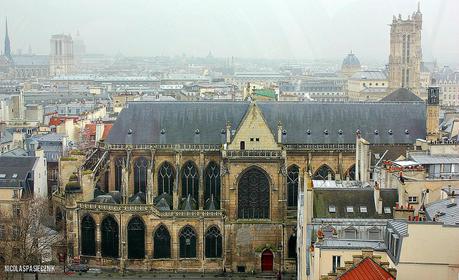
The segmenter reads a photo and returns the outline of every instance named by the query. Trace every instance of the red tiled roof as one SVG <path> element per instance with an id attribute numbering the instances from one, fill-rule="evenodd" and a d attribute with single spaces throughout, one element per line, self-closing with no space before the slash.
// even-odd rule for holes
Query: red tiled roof
<path id="1" fill-rule="evenodd" d="M 88 136 L 95 136 L 96 134 L 96 125 L 95 123 L 85 124 L 85 134 Z M 106 139 L 113 125 L 114 124 L 104 124 L 104 130 L 101 139 Z"/>
<path id="2" fill-rule="evenodd" d="M 105 124 L 104 127 L 104 131 L 102 136 L 101 139 L 106 139 L 108 136 L 111 129 L 113 125 L 114 124 Z"/>
<path id="3" fill-rule="evenodd" d="M 336 279 L 343 280 L 396 280 L 393 276 L 384 269 L 370 258 L 365 258 L 353 268 L 347 271 Z"/>
<path id="4" fill-rule="evenodd" d="M 56 126 L 61 124 L 62 123 L 67 119 L 73 119 L 73 122 L 76 123 L 78 121 L 79 117 L 67 116 L 54 116 L 50 118 L 48 126 L 49 124 L 49 126 L 53 125 Z"/>

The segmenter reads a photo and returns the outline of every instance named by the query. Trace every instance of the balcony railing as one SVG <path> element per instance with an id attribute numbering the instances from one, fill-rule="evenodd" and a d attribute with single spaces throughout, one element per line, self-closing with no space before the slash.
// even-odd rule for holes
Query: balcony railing
<path id="1" fill-rule="evenodd" d="M 112 150 L 124 150 L 128 148 L 140 150 L 149 150 L 153 149 L 158 150 L 173 150 L 196 151 L 219 151 L 223 145 L 217 144 L 131 144 L 109 144 L 101 143 L 99 147 Z"/>
<path id="2" fill-rule="evenodd" d="M 89 202 L 79 202 L 78 207 L 83 210 L 88 210 L 106 212 L 131 212 L 133 213 L 146 212 L 155 214 L 156 216 L 168 218 L 171 217 L 178 217 L 176 218 L 185 217 L 223 217 L 223 210 L 205 210 L 185 211 L 179 210 L 159 211 L 154 205 L 140 204 L 112 204 Z"/>
<path id="3" fill-rule="evenodd" d="M 301 151 L 301 150 L 312 151 L 355 151 L 356 147 L 355 148 L 355 144 L 286 144 L 285 146 L 286 150 Z"/>
<path id="4" fill-rule="evenodd" d="M 223 156 L 229 158 L 242 158 L 246 159 L 253 158 L 274 159 L 278 159 L 283 158 L 283 152 L 280 150 L 226 150 L 228 151 L 224 151 Z"/>

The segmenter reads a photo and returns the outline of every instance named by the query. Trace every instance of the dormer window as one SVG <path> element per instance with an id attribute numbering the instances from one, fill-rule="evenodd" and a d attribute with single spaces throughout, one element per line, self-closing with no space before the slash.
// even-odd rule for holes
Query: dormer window
<path id="1" fill-rule="evenodd" d="M 340 135 L 344 134 L 343 133 L 343 132 L 340 128 L 338 131 L 339 136 Z"/>
<path id="2" fill-rule="evenodd" d="M 405 129 L 405 134 L 408 135 L 409 134 L 409 130 L 407 129 Z"/>
<path id="3" fill-rule="evenodd" d="M 336 207 L 333 205 L 329 205 L 328 210 L 329 208 L 329 213 L 336 213 Z"/>
<path id="4" fill-rule="evenodd" d="M 282 130 L 282 135 L 286 135 L 287 134 L 286 130 Z"/>
<path id="5" fill-rule="evenodd" d="M 390 135 L 394 134 L 393 133 L 393 132 L 390 128 L 388 131 L 389 136 Z"/>
<path id="6" fill-rule="evenodd" d="M 165 129 L 161 129 L 160 133 L 163 135 L 166 133 Z"/>
<path id="7" fill-rule="evenodd" d="M 322 132 L 326 135 L 328 135 L 328 130 L 326 129 Z"/>
<path id="8" fill-rule="evenodd" d="M 367 213 L 367 206 L 360 206 L 360 213 Z"/>
<path id="9" fill-rule="evenodd" d="M 346 212 L 351 213 L 355 212 L 354 211 L 354 210 L 353 206 L 347 206 L 346 208 Z"/>
<path id="10" fill-rule="evenodd" d="M 195 132 L 195 134 L 198 134 L 196 135 L 200 134 L 200 130 L 198 129 L 196 129 Z"/>
<path id="11" fill-rule="evenodd" d="M 384 207 L 384 213 L 387 214 L 391 214 L 391 208 L 389 207 Z"/>
<path id="12" fill-rule="evenodd" d="M 307 135 L 311 135 L 311 130 L 309 128 L 306 132 Z"/>
<path id="13" fill-rule="evenodd" d="M 379 131 L 378 130 L 374 130 L 374 134 L 377 135 L 379 135 Z"/>

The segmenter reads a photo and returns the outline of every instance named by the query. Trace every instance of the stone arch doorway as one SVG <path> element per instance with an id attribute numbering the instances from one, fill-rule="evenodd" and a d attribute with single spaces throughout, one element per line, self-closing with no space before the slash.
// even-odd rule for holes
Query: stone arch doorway
<path id="1" fill-rule="evenodd" d="M 263 272 L 266 272 L 273 271 L 273 262 L 274 258 L 273 254 L 270 250 L 266 249 L 268 250 L 263 251 L 261 258 L 261 268 Z"/>

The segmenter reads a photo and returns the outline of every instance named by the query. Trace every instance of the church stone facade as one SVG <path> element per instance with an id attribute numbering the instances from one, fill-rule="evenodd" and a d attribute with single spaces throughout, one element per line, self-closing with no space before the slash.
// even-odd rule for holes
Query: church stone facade
<path id="1" fill-rule="evenodd" d="M 421 92 L 421 73 L 422 51 L 421 42 L 422 16 L 418 5 L 418 10 L 406 19 L 402 19 L 401 14 L 397 19 L 394 15 L 391 26 L 390 35 L 389 77 L 389 93 L 399 88 L 406 88 L 412 91 L 419 96 L 422 93 L 425 97 L 426 93 Z"/>
<path id="2" fill-rule="evenodd" d="M 91 265 L 127 269 L 175 271 L 212 271 L 245 272 L 277 271 L 296 272 L 296 234 L 298 189 L 304 189 L 310 179 L 341 180 L 354 179 L 356 170 L 356 139 L 365 138 L 377 149 L 393 149 L 397 151 L 410 148 L 417 138 L 425 138 L 425 104 L 421 102 L 401 103 L 303 103 L 278 102 L 131 102 L 120 114 L 107 140 L 94 150 L 81 166 L 75 159 L 76 172 L 70 176 L 72 160 L 61 171 L 62 186 L 53 198 L 56 219 L 65 223 L 67 238 L 67 256 L 80 257 Z"/>

